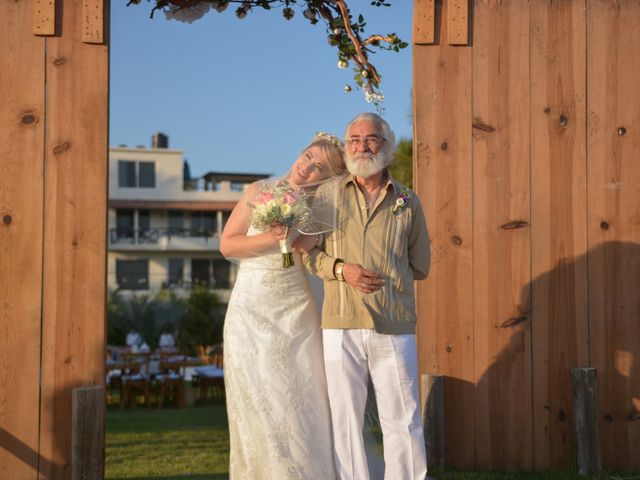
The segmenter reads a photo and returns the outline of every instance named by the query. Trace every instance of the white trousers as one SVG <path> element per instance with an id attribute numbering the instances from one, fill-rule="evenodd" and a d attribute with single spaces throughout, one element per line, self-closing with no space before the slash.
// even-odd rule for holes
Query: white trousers
<path id="1" fill-rule="evenodd" d="M 383 436 L 385 469 L 384 479 L 389 480 L 423 480 L 427 474 L 426 455 L 418 393 L 418 366 L 415 335 L 384 335 L 368 329 L 323 329 L 324 357 L 334 436 L 336 469 L 341 480 L 369 480 L 370 477 L 362 434 L 369 376 L 374 386 Z"/>

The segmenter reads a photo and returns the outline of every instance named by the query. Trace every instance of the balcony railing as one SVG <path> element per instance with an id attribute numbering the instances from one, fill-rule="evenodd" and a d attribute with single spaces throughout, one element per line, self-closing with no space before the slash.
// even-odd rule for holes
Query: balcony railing
<path id="1" fill-rule="evenodd" d="M 118 228 L 113 228 L 109 230 L 110 244 L 155 244 L 159 242 L 161 238 L 166 238 L 169 243 L 172 238 L 189 238 L 193 239 L 198 238 L 208 241 L 209 239 L 219 236 L 216 231 L 208 229 L 169 228 L 165 229 L 156 228 L 142 229 Z"/>
<path id="2" fill-rule="evenodd" d="M 230 278 L 220 278 L 216 279 L 214 278 L 209 282 L 194 280 L 168 279 L 162 282 L 162 288 L 176 288 L 190 290 L 195 288 L 202 287 L 212 290 L 221 289 L 223 290 L 232 288 L 232 283 Z"/>

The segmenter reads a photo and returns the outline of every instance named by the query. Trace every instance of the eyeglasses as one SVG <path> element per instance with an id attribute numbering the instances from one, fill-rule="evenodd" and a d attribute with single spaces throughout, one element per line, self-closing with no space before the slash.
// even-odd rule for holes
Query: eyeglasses
<path id="1" fill-rule="evenodd" d="M 375 135 L 371 135 L 364 138 L 358 137 L 353 137 L 346 140 L 346 142 L 350 148 L 354 148 L 355 149 L 360 147 L 364 144 L 368 148 L 372 150 L 378 149 L 383 143 L 385 139 Z"/>

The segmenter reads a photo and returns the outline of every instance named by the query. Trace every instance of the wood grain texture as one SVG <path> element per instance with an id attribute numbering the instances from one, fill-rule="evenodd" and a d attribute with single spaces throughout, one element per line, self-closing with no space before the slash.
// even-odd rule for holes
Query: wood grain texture
<path id="1" fill-rule="evenodd" d="M 72 480 L 102 479 L 104 474 L 104 450 L 105 418 L 104 411 L 105 401 L 105 389 L 103 385 L 93 387 L 82 387 L 73 389 L 72 394 Z"/>
<path id="2" fill-rule="evenodd" d="M 42 274 L 43 195 L 44 85 L 45 39 L 35 37 L 29 27 L 34 14 L 32 2 L 0 2 L 0 16 L 3 24 L 0 30 L 0 143 L 0 336 L 2 343 L 0 355 L 0 477 L 16 479 L 36 479 L 38 462 L 47 460 L 38 458 L 38 427 Z"/>
<path id="3" fill-rule="evenodd" d="M 414 3 L 413 26 L 413 44 L 429 44 L 434 43 L 435 35 L 435 0 L 415 0 Z"/>
<path id="4" fill-rule="evenodd" d="M 529 108 L 529 25 L 528 4 L 526 0 L 491 0 L 478 3 L 474 11 L 473 84 L 473 204 L 474 350 L 476 422 L 476 468 L 502 470 L 532 470 L 533 464 L 531 339 L 530 266 L 530 127 L 527 112 Z"/>
<path id="5" fill-rule="evenodd" d="M 448 13 L 447 17 L 448 27 L 448 43 L 451 45 L 467 45 L 469 37 L 469 0 L 447 0 L 448 4 Z"/>
<path id="6" fill-rule="evenodd" d="M 637 75 L 640 70 L 640 52 L 633 48 L 640 40 L 640 3 L 633 0 L 593 0 L 588 3 L 587 29 L 589 121 L 588 127 L 589 253 L 589 306 L 591 338 L 590 346 L 591 364 L 598 372 L 598 395 L 603 469 L 640 471 L 640 296 L 637 289 L 640 276 L 640 161 L 640 95 L 637 88 Z"/>
<path id="7" fill-rule="evenodd" d="M 82 41 L 85 43 L 100 44 L 104 42 L 104 0 L 83 0 L 83 25 Z"/>
<path id="8" fill-rule="evenodd" d="M 599 432 L 599 428 L 597 392 L 597 370 L 593 368 L 573 368 L 572 373 L 572 380 L 574 419 L 574 426 L 576 442 L 578 472 L 582 475 L 592 475 L 601 472 L 601 446 Z"/>
<path id="9" fill-rule="evenodd" d="M 574 432 L 571 425 L 572 411 L 570 374 L 573 367 L 588 366 L 587 279 L 586 249 L 587 245 L 586 218 L 586 129 L 585 0 L 554 1 L 542 0 L 531 3 L 531 97 L 532 245 L 532 302 L 534 395 L 533 405 L 535 469 L 571 467 L 575 462 Z"/>
<path id="10" fill-rule="evenodd" d="M 414 77 L 414 135 L 415 146 L 414 183 L 423 204 L 431 236 L 432 264 L 429 278 L 417 284 L 419 362 L 421 373 L 444 375 L 445 419 L 446 442 L 445 449 L 445 465 L 461 468 L 474 468 L 474 434 L 475 412 L 473 403 L 460 401 L 474 396 L 473 337 L 472 220 L 471 105 L 471 50 L 467 47 L 452 47 L 441 43 L 437 33 L 434 46 L 415 46 L 413 59 Z M 446 16 L 446 6 L 438 2 L 436 6 L 436 23 Z M 443 24 L 442 38 L 446 38 L 446 23 Z"/>
<path id="11" fill-rule="evenodd" d="M 55 35 L 56 25 L 56 0 L 34 0 L 33 21 L 33 34 L 36 35 L 50 36 Z"/>
<path id="12" fill-rule="evenodd" d="M 66 3 L 62 20 L 63 37 L 47 38 L 47 105 L 45 157 L 44 264 L 44 281 L 42 381 L 40 436 L 41 454 L 53 460 L 53 466 L 40 472 L 42 478 L 53 479 L 69 478 L 71 474 L 71 390 L 79 386 L 102 385 L 104 381 L 105 340 L 106 252 L 108 69 L 108 50 L 106 46 L 81 43 L 84 24 L 82 3 Z"/>

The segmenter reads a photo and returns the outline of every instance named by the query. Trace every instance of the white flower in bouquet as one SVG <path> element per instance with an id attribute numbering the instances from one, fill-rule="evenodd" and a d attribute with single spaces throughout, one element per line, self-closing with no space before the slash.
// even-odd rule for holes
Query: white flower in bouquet
<path id="1" fill-rule="evenodd" d="M 252 209 L 249 219 L 249 224 L 260 231 L 266 231 L 274 224 L 284 225 L 289 229 L 303 229 L 311 222 L 311 212 L 302 193 L 286 184 L 266 185 L 250 205 Z M 280 245 L 283 258 L 283 267 L 289 267 L 294 264 L 289 239 L 280 240 Z"/>

